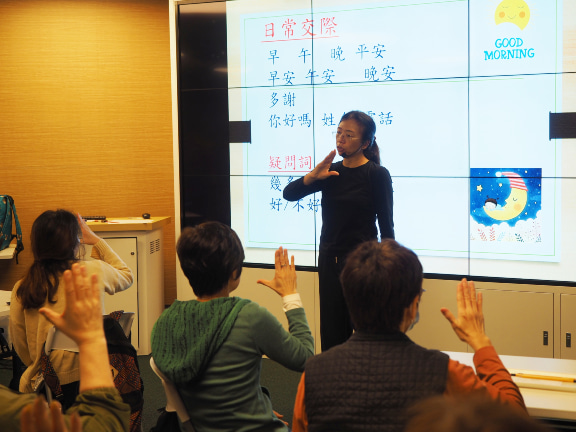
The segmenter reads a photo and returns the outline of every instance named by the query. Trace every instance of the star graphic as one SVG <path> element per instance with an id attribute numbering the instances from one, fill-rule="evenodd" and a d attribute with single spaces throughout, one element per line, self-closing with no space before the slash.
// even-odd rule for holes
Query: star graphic
<path id="1" fill-rule="evenodd" d="M 483 189 L 481 185 L 478 185 L 476 188 L 478 192 L 481 192 L 482 190 Z"/>

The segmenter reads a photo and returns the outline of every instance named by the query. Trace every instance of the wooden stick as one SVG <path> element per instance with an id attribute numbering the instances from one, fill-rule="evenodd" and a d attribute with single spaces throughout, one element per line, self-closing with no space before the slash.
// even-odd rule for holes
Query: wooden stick
<path id="1" fill-rule="evenodd" d="M 512 373 L 511 376 L 519 377 L 521 378 L 536 379 L 547 380 L 565 382 L 576 383 L 576 379 L 565 377 L 550 376 L 546 375 L 541 375 L 522 373 Z"/>

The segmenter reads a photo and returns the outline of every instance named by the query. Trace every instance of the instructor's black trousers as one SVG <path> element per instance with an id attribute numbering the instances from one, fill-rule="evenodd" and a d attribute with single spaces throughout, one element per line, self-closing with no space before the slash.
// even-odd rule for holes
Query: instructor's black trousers
<path id="1" fill-rule="evenodd" d="M 341 344 L 351 336 L 353 329 L 348 310 L 343 294 L 339 277 L 344 264 L 344 258 L 326 254 L 320 252 L 318 260 L 319 288 L 320 300 L 320 321 L 321 343 L 322 351 L 326 351 L 333 346 Z"/>

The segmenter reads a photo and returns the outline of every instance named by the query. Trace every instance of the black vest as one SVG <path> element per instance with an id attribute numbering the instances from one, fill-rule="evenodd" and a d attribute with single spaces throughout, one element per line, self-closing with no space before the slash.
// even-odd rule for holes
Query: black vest
<path id="1" fill-rule="evenodd" d="M 439 351 L 425 349 L 412 342 L 405 334 L 398 332 L 384 335 L 353 334 L 348 341 L 308 360 L 305 370 L 305 404 L 310 432 L 323 431 L 402 431 L 406 422 L 405 409 L 421 399 L 444 393 L 446 385 L 449 357 Z"/>

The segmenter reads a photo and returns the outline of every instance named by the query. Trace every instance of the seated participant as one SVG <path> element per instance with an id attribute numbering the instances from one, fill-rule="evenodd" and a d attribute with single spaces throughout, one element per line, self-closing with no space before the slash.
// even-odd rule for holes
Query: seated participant
<path id="1" fill-rule="evenodd" d="M 207 222 L 192 228 L 184 229 L 177 243 L 177 251 L 181 267 L 198 299 L 189 301 L 175 301 L 158 319 L 152 331 L 152 355 L 158 367 L 178 388 L 196 431 L 286 431 L 287 427 L 273 411 L 271 402 L 260 386 L 261 357 L 265 355 L 292 370 L 302 371 L 306 361 L 313 353 L 313 340 L 296 286 L 296 274 L 293 256 L 290 262 L 287 250 L 280 248 L 275 252 L 275 274 L 273 280 L 257 280 L 259 284 L 267 285 L 282 297 L 290 331 L 286 332 L 277 319 L 264 308 L 249 300 L 229 296 L 240 284 L 244 252 L 239 238 L 231 228 L 218 222 Z"/>
<path id="2" fill-rule="evenodd" d="M 441 310 L 460 339 L 470 345 L 475 351 L 474 362 L 478 376 L 471 367 L 452 360 L 442 352 L 423 348 L 411 341 L 405 333 L 416 323 L 422 291 L 423 270 L 415 253 L 388 238 L 380 243 L 372 241 L 361 244 L 349 256 L 342 272 L 341 279 L 344 293 L 356 331 L 347 342 L 310 359 L 301 378 L 294 408 L 293 431 L 351 431 L 370 430 L 403 431 L 407 417 L 404 410 L 419 400 L 435 395 L 457 395 L 476 393 L 512 406 L 525 413 L 526 409 L 520 391 L 501 362 L 484 330 L 481 293 L 476 294 L 474 284 L 463 279 L 457 287 L 458 318 L 445 308 Z"/>
<path id="3" fill-rule="evenodd" d="M 95 234 L 81 217 L 65 210 L 45 211 L 34 221 L 31 232 L 31 244 L 34 261 L 22 280 L 18 281 L 12 291 L 9 328 L 15 351 L 27 368 L 22 375 L 19 388 L 20 392 L 34 392 L 41 381 L 40 359 L 48 331 L 53 325 L 38 312 L 40 308 L 45 307 L 60 314 L 65 308 L 64 296 L 61 285 L 63 272 L 70 269 L 73 263 L 79 262 L 82 249 L 81 243 L 93 245 L 92 257 L 98 258 L 84 263 L 89 273 L 98 275 L 102 298 L 105 292 L 112 294 L 126 289 L 133 284 L 133 273 L 106 242 Z M 78 392 L 78 354 L 57 349 L 50 354 L 50 360 L 60 381 L 64 395 L 64 405 L 68 406 L 74 399 Z"/>
<path id="4" fill-rule="evenodd" d="M 37 397 L 34 393 L 20 394 L 0 385 L 0 424 L 3 432 L 22 431 L 27 432 L 66 430 L 65 424 L 73 431 L 90 431 L 107 432 L 128 431 L 130 416 L 130 406 L 124 403 L 114 384 L 109 368 L 101 366 L 108 363 L 108 351 L 103 326 L 101 299 L 101 291 L 96 274 L 89 277 L 85 265 L 73 264 L 71 270 L 63 272 L 61 294 L 65 299 L 65 309 L 60 315 L 49 308 L 41 308 L 39 312 L 51 323 L 77 343 L 79 350 L 80 393 L 64 417 L 59 403 L 55 401 L 48 406 L 43 396 Z"/>
<path id="5" fill-rule="evenodd" d="M 472 394 L 456 398 L 450 398 L 439 396 L 427 399 L 410 408 L 409 413 L 410 418 L 404 432 L 554 432 L 548 426 L 536 419 L 525 415 L 493 400 L 483 397 L 477 397 Z"/>

